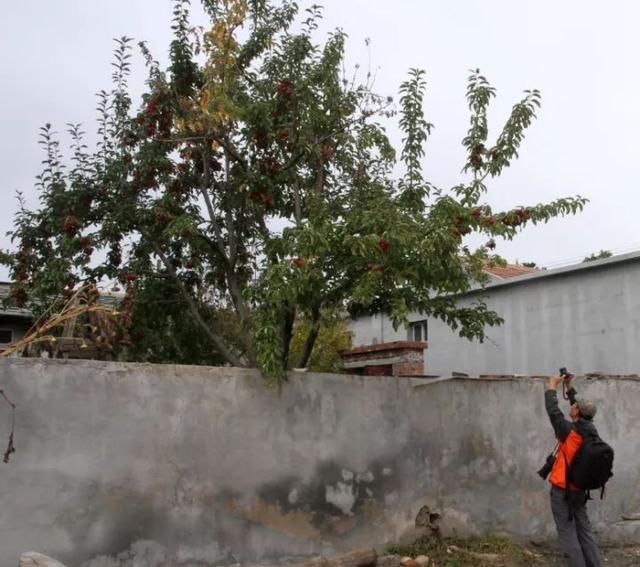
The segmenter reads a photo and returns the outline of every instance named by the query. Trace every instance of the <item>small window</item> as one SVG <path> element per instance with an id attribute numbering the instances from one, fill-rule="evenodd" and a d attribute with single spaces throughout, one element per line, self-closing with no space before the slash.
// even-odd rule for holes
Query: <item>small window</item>
<path id="1" fill-rule="evenodd" d="M 428 337 L 428 331 L 427 320 L 422 320 L 409 323 L 407 335 L 407 339 L 411 341 L 427 341 Z"/>
<path id="2" fill-rule="evenodd" d="M 13 341 L 13 334 L 12 330 L 8 329 L 0 329 L 0 344 L 11 344 Z"/>

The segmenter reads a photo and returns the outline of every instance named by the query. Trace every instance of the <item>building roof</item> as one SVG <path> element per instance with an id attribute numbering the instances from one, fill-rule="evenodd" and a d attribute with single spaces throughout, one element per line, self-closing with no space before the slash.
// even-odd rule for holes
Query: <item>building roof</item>
<path id="1" fill-rule="evenodd" d="M 590 261 L 566 266 L 553 269 L 534 269 L 530 272 L 515 276 L 495 280 L 485 285 L 483 289 L 491 289 L 500 287 L 524 284 L 544 278 L 558 277 L 589 270 L 596 270 L 605 269 L 614 265 L 629 263 L 640 261 L 640 251 L 636 251 L 630 253 L 618 255 L 603 259 Z M 483 287 L 479 286 L 466 293 L 472 293 L 480 291 Z"/>
<path id="2" fill-rule="evenodd" d="M 483 270 L 495 278 L 499 279 L 499 280 L 511 278 L 533 273 L 539 271 L 539 269 L 534 267 L 529 267 L 518 264 L 508 264 L 505 266 L 486 266 Z"/>

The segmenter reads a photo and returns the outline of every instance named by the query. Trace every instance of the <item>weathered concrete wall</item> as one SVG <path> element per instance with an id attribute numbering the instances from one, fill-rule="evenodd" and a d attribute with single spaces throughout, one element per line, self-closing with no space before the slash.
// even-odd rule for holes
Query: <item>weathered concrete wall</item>
<path id="1" fill-rule="evenodd" d="M 425 382 L 418 379 L 295 374 L 281 392 L 266 389 L 254 372 L 235 369 L 16 359 L 0 361 L 0 385 L 17 404 L 16 453 L 0 470 L 0 566 L 14 566 L 21 551 L 36 550 L 73 565 L 86 567 L 208 565 L 335 552 L 363 544 L 383 545 L 409 531 L 418 510 L 425 503 L 443 512 L 445 528 L 462 534 L 501 531 L 536 539 L 553 536 L 546 484 L 534 473 L 554 443 L 542 404 L 542 380 L 497 381 L 457 380 Z M 594 525 L 606 537 L 640 540 L 635 522 L 620 522 L 622 515 L 640 511 L 639 459 L 635 437 L 639 422 L 640 382 L 605 380 L 577 385 L 601 405 L 599 427 L 617 450 L 616 476 L 605 501 L 592 504 Z M 0 406 L 0 425 L 9 426 L 9 413 Z"/>

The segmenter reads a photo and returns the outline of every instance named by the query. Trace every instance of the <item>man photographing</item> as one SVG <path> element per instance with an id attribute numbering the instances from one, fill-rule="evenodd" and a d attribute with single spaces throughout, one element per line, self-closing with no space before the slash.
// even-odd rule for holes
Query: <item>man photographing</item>
<path id="1" fill-rule="evenodd" d="M 561 550 L 567 555 L 569 567 L 602 567 L 601 555 L 593 534 L 586 508 L 588 493 L 584 488 L 580 488 L 572 482 L 571 471 L 578 452 L 586 439 L 600 439 L 592 420 L 596 413 L 596 406 L 589 401 L 576 399 L 576 391 L 571 384 L 573 375 L 567 373 L 562 376 L 550 376 L 545 393 L 545 404 L 558 444 L 550 472 L 549 481 L 551 485 L 551 507 L 559 537 Z M 557 388 L 563 381 L 566 388 L 566 395 L 571 405 L 569 413 L 571 420 L 567 420 L 558 406 Z"/>

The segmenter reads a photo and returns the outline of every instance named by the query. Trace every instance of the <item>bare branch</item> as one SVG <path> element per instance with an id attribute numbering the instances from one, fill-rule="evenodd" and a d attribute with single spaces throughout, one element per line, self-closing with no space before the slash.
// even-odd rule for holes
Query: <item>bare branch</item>
<path id="1" fill-rule="evenodd" d="M 210 154 L 208 143 L 205 143 L 203 155 L 203 178 L 200 190 L 209 214 L 210 222 L 216 237 L 216 246 L 217 250 L 223 259 L 225 263 L 229 263 L 224 244 L 224 241 L 221 230 L 216 220 L 215 212 L 208 192 L 211 181 L 211 175 L 209 162 Z"/>

